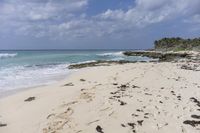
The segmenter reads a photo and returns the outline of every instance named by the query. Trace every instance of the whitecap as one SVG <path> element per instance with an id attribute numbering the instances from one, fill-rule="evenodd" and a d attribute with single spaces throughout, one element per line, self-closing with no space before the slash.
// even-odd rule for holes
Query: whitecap
<path id="1" fill-rule="evenodd" d="M 123 51 L 119 51 L 121 52 L 112 52 L 108 53 L 96 54 L 99 56 L 123 56 Z"/>
<path id="2" fill-rule="evenodd" d="M 10 58 L 18 56 L 17 55 L 17 53 L 0 53 L 0 59 Z"/>

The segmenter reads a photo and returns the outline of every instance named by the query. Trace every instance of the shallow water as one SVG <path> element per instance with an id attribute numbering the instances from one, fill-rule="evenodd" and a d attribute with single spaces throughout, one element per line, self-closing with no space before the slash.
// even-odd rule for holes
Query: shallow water
<path id="1" fill-rule="evenodd" d="M 123 51 L 117 50 L 104 51 L 96 50 L 84 50 L 80 51 L 70 50 L 63 51 L 65 50 L 61 51 L 0 51 L 0 94 L 2 94 L 12 90 L 20 89 L 37 86 L 50 84 L 62 79 L 66 78 L 70 71 L 67 66 L 73 63 L 88 62 L 98 60 L 129 60 L 133 61 L 142 60 L 149 60 L 148 58 L 142 57 L 127 57 L 122 54 Z"/>

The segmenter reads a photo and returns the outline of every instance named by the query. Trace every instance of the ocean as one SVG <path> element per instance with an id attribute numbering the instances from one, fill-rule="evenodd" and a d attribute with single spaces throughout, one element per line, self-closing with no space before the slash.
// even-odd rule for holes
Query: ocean
<path id="1" fill-rule="evenodd" d="M 128 57 L 123 55 L 121 50 L 79 50 L 81 51 L 75 50 L 45 50 L 40 50 L 38 51 L 0 51 L 0 94 L 2 94 L 21 89 L 29 88 L 39 86 L 51 84 L 56 82 L 65 78 L 69 75 L 72 70 L 69 70 L 67 67 L 71 64 L 86 62 L 90 62 L 98 60 L 118 60 L 145 61 L 150 59 L 143 57 Z"/>

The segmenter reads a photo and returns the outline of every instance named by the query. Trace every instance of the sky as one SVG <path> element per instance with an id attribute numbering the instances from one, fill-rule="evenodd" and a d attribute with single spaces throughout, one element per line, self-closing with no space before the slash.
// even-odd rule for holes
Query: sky
<path id="1" fill-rule="evenodd" d="M 165 37 L 171 37 L 194 38 L 200 36 L 200 0 L 0 0 L 0 49 L 145 49 L 152 48 L 155 40 Z"/>

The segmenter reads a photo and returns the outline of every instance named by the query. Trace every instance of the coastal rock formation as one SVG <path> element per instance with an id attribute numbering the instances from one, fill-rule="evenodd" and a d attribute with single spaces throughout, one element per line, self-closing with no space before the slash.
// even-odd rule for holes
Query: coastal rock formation
<path id="1" fill-rule="evenodd" d="M 119 61 L 102 61 L 100 60 L 98 61 L 86 63 L 77 64 L 73 64 L 68 67 L 70 69 L 78 69 L 88 67 L 103 66 L 108 66 L 114 64 L 123 64 L 130 63 L 134 63 L 137 61 L 127 61 L 123 60 Z"/>
<path id="2" fill-rule="evenodd" d="M 138 56 L 147 57 L 155 59 L 159 59 L 159 61 L 172 61 L 172 60 L 184 58 L 189 57 L 190 54 L 189 54 L 185 52 L 184 53 L 178 52 L 168 52 L 152 51 L 129 51 L 122 53 L 127 56 Z"/>
<path id="3" fill-rule="evenodd" d="M 144 51 L 127 51 L 123 53 L 124 55 L 129 56 L 138 56 L 147 57 L 155 59 L 159 59 L 159 61 L 172 61 L 182 59 L 189 59 L 193 61 L 196 61 L 200 59 L 199 50 L 200 52 L 200 38 L 190 39 L 183 39 L 178 37 L 176 38 L 165 38 L 158 40 L 157 39 L 154 43 L 154 48 L 150 50 Z M 194 52 L 191 51 L 196 51 L 196 53 Z"/>

